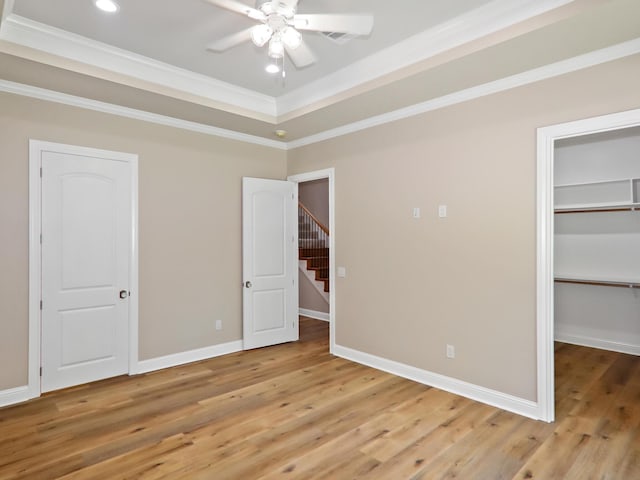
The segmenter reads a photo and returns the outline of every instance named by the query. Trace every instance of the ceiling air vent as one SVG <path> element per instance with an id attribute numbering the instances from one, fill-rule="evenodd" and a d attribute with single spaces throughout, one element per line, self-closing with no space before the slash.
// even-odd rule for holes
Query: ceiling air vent
<path id="1" fill-rule="evenodd" d="M 348 33 L 334 32 L 319 32 L 324 36 L 334 42 L 341 45 L 345 44 L 352 39 L 356 37 L 356 35 L 346 34 Z"/>

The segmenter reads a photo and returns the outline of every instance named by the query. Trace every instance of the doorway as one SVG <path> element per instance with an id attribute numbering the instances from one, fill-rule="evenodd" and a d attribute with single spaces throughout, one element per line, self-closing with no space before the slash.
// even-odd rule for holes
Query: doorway
<path id="1" fill-rule="evenodd" d="M 137 308 L 137 155 L 31 140 L 30 145 L 30 208 L 29 397 L 35 397 L 44 392 L 127 373 L 134 373 L 137 365 Z"/>
<path id="2" fill-rule="evenodd" d="M 556 269 L 554 250 L 556 250 L 554 217 L 557 201 L 567 194 L 576 194 L 576 189 L 572 186 L 562 191 L 554 192 L 555 180 L 556 143 L 592 134 L 600 134 L 640 126 L 640 109 L 562 124 L 538 129 L 537 190 L 537 391 L 538 418 L 551 423 L 555 418 L 555 384 L 554 380 L 555 366 L 554 352 L 555 330 L 555 298 L 554 287 L 557 274 Z M 634 195 L 632 178 L 630 181 L 629 195 Z M 579 186 L 577 194 L 582 195 L 585 189 Z M 577 281 L 581 278 L 564 278 L 564 280 Z M 602 184 L 596 190 L 601 190 Z"/>
<path id="3" fill-rule="evenodd" d="M 299 208 L 299 220 L 301 224 L 299 269 L 299 291 L 300 315 L 329 322 L 329 348 L 332 353 L 335 345 L 335 289 L 335 225 L 334 168 L 289 176 L 288 180 L 298 184 L 298 193 L 301 204 Z"/>

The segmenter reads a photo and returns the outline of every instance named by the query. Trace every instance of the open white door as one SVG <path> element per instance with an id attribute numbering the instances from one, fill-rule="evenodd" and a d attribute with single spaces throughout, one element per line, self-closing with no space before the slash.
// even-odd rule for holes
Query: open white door
<path id="1" fill-rule="evenodd" d="M 124 161 L 78 153 L 71 148 L 64 147 L 57 151 L 42 151 L 42 304 L 42 392 L 48 391 L 127 373 L 129 358 L 129 317 L 128 308 L 130 260 L 129 256 L 132 227 L 132 186 L 130 165 Z"/>
<path id="2" fill-rule="evenodd" d="M 297 232 L 297 184 L 291 182 L 243 177 L 243 328 L 244 350 L 298 340 Z"/>

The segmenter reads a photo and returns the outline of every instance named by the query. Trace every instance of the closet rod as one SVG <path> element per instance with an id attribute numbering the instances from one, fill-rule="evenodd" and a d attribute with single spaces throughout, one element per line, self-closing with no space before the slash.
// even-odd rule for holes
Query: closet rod
<path id="1" fill-rule="evenodd" d="M 586 285 L 607 286 L 623 288 L 640 288 L 640 283 L 629 282 L 629 283 L 622 282 L 602 281 L 583 280 L 573 279 L 567 279 L 557 278 L 553 280 L 558 283 L 562 283 L 581 284 Z"/>
<path id="2" fill-rule="evenodd" d="M 620 207 L 618 208 L 604 208 L 596 209 L 598 208 L 590 209 L 579 208 L 577 209 L 557 210 L 553 213 L 559 214 L 578 213 L 590 213 L 609 212 L 632 211 L 636 211 L 640 210 L 640 207 Z"/>

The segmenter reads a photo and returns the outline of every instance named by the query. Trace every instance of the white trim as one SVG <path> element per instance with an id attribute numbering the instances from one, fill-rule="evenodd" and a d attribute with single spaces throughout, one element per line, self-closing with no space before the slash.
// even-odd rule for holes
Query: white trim
<path id="1" fill-rule="evenodd" d="M 220 108 L 225 110 L 223 103 L 229 105 L 259 114 L 257 119 L 264 120 L 270 119 L 274 124 L 276 116 L 276 101 L 274 97 L 244 88 L 162 62 L 63 30 L 11 13 L 5 19 L 2 25 L 2 39 L 7 41 L 39 50 L 53 55 L 60 56 L 105 70 L 142 80 L 174 90 L 184 92 L 221 103 Z"/>
<path id="2" fill-rule="evenodd" d="M 588 347 L 607 350 L 622 353 L 640 356 L 640 345 L 607 340 L 582 333 L 577 329 L 556 328 L 555 340 L 559 342 Z"/>
<path id="3" fill-rule="evenodd" d="M 415 64 L 464 44 L 469 43 L 551 10 L 567 4 L 574 0 L 496 0 L 451 19 L 410 37 L 335 72 L 327 75 L 277 98 L 277 109 L 279 117 L 338 95 L 361 85 Z"/>
<path id="4" fill-rule="evenodd" d="M 198 123 L 153 113 L 66 94 L 33 86 L 2 80 L 0 80 L 0 91 L 81 108 L 162 125 L 205 134 L 279 149 L 286 150 L 286 144 L 282 142 Z"/>
<path id="5" fill-rule="evenodd" d="M 66 153 L 119 160 L 129 163 L 131 169 L 132 215 L 130 255 L 129 289 L 132 293 L 129 304 L 129 373 L 135 373 L 138 360 L 138 330 L 139 326 L 138 297 L 139 293 L 138 254 L 138 156 L 134 154 L 29 139 L 29 146 L 29 340 L 28 393 L 28 398 L 38 397 L 41 392 L 39 369 L 41 365 L 41 312 L 40 307 L 41 293 L 41 247 L 40 243 L 41 227 L 41 180 L 40 173 L 42 152 L 49 150 Z"/>
<path id="6" fill-rule="evenodd" d="M 329 274 L 330 288 L 329 297 L 330 349 L 330 353 L 333 353 L 336 346 L 336 323 L 337 319 L 336 312 L 336 294 L 337 288 L 335 274 L 336 265 L 335 258 L 336 233 L 335 222 L 335 168 L 325 169 L 288 176 L 286 180 L 298 183 L 326 178 L 329 180 L 329 230 L 330 234 L 329 239 L 330 244 L 329 251 Z"/>
<path id="7" fill-rule="evenodd" d="M 0 33 L 2 30 L 2 24 L 9 14 L 13 11 L 15 0 L 4 0 L 4 7 L 2 11 L 0 16 L 0 20 L 2 23 L 0 23 Z"/>
<path id="8" fill-rule="evenodd" d="M 631 127 L 640 126 L 640 109 L 636 109 L 542 128 L 537 130 L 537 286 L 537 318 L 536 322 L 537 340 L 537 377 L 539 418 L 550 422 L 554 420 L 554 318 L 554 298 L 553 289 L 554 269 L 553 248 L 554 244 L 553 199 L 553 187 L 554 145 L 556 140 Z"/>
<path id="9" fill-rule="evenodd" d="M 4 40 L 103 69 L 180 91 L 275 118 L 340 94 L 361 85 L 459 46 L 473 41 L 567 4 L 573 0 L 496 0 L 437 25 L 373 54 L 338 71 L 324 76 L 289 93 L 277 98 L 253 90 L 247 89 L 159 61 L 38 22 L 12 13 L 13 1 L 6 0 L 1 31 Z"/>
<path id="10" fill-rule="evenodd" d="M 380 370 L 465 397 L 505 410 L 534 419 L 539 419 L 537 406 L 534 402 L 473 384 L 394 361 L 342 346 L 337 344 L 332 354 Z"/>
<path id="11" fill-rule="evenodd" d="M 40 396 L 40 368 L 41 364 L 40 353 L 40 325 L 41 275 L 41 247 L 40 243 L 41 227 L 41 180 L 40 176 L 41 158 L 39 145 L 30 139 L 29 144 L 29 286 L 28 315 L 29 319 L 28 342 L 28 398 L 34 398 Z"/>
<path id="12" fill-rule="evenodd" d="M 287 149 L 291 149 L 309 145 L 411 117 L 450 106 L 526 85 L 633 55 L 640 52 L 640 39 L 635 39 L 623 43 L 558 62 L 449 94 L 407 107 L 342 126 L 296 140 L 287 143 Z"/>
<path id="13" fill-rule="evenodd" d="M 195 362 L 242 351 L 242 341 L 238 340 L 230 342 L 192 350 L 141 361 L 138 364 L 138 373 L 145 373 Z"/>
<path id="14" fill-rule="evenodd" d="M 132 189 L 131 196 L 131 238 L 129 258 L 130 270 L 129 282 L 131 286 L 129 300 L 129 316 L 130 320 L 129 337 L 129 376 L 138 373 L 139 346 L 139 246 L 139 200 L 138 155 L 133 155 L 129 161 L 132 167 L 131 176 Z"/>
<path id="15" fill-rule="evenodd" d="M 299 315 L 322 321 L 330 322 L 330 313 L 316 311 L 303 308 L 299 308 Z"/>
<path id="16" fill-rule="evenodd" d="M 2 407 L 19 403 L 26 401 L 32 398 L 34 398 L 31 394 L 30 389 L 28 385 L 2 390 L 0 392 L 0 407 Z"/>
<path id="17" fill-rule="evenodd" d="M 630 41 L 498 80 L 433 99 L 417 104 L 302 138 L 287 143 L 198 123 L 111 104 L 8 81 L 0 80 L 0 91 L 87 109 L 200 133 L 283 150 L 288 150 L 312 144 L 414 116 L 532 83 L 640 53 L 640 38 Z"/>

